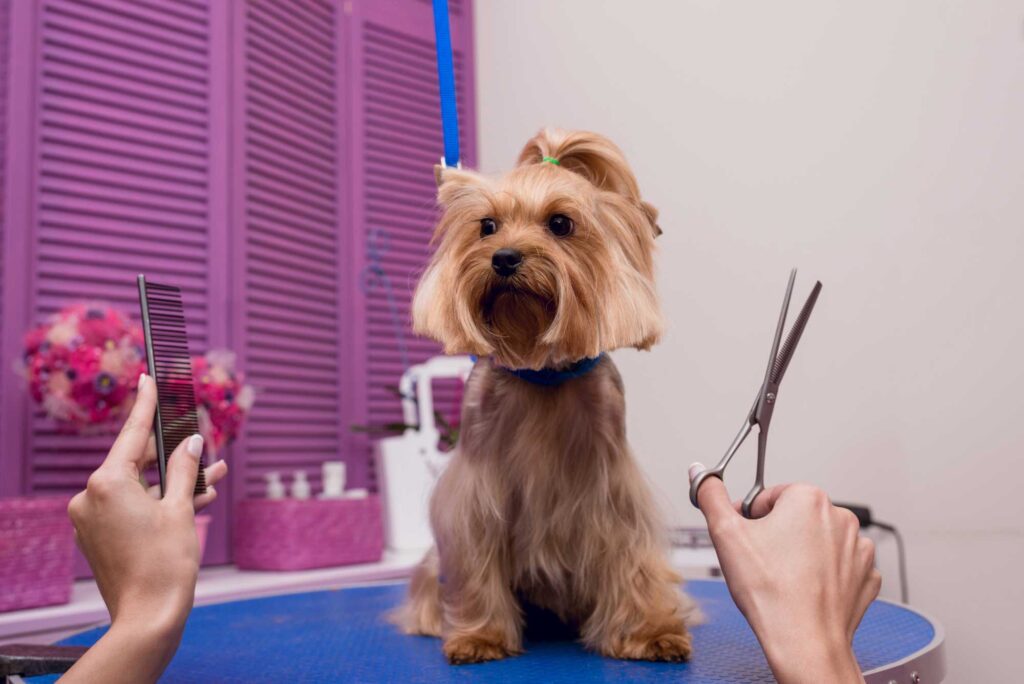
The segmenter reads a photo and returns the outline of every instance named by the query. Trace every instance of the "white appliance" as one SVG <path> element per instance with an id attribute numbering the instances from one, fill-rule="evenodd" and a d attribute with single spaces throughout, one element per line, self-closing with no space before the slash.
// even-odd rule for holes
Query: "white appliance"
<path id="1" fill-rule="evenodd" d="M 434 419 L 434 405 L 432 393 L 432 380 L 458 379 L 464 382 L 475 364 L 469 356 L 439 356 L 405 370 L 400 382 L 404 421 L 405 425 L 417 425 L 399 436 L 382 439 L 375 445 L 375 455 L 384 515 L 386 541 L 389 551 L 403 553 L 426 550 L 433 542 L 429 521 L 429 499 L 437 478 L 448 463 L 451 454 L 441 452 L 438 447 L 440 433 Z"/>

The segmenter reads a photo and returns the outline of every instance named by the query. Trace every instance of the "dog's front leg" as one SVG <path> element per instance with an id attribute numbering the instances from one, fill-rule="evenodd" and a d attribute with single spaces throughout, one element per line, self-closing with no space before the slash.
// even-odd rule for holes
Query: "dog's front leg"
<path id="1" fill-rule="evenodd" d="M 607 568 L 604 578 L 607 585 L 596 598 L 595 609 L 584 625 L 582 636 L 586 645 L 607 656 L 623 659 L 670 661 L 688 660 L 692 650 L 692 640 L 684 619 L 693 610 L 679 589 L 680 579 L 657 552 L 650 551 L 642 558 L 630 558 L 630 554 L 625 554 Z"/>
<path id="2" fill-rule="evenodd" d="M 488 487 L 468 482 L 480 473 L 469 474 L 454 464 L 439 487 L 434 502 L 434 520 L 440 563 L 440 586 L 443 617 L 443 651 L 452 664 L 474 663 L 498 659 L 521 652 L 522 617 L 519 605 L 511 589 L 507 553 L 507 531 L 494 503 L 482 498 Z M 454 480 L 462 478 L 461 486 L 451 486 Z"/>
<path id="3" fill-rule="evenodd" d="M 457 579 L 445 575 L 442 591 L 445 622 L 443 651 L 452 664 L 474 663 L 499 659 L 521 652 L 521 612 L 504 575 L 493 561 L 486 562 L 467 575 L 462 575 Z"/>

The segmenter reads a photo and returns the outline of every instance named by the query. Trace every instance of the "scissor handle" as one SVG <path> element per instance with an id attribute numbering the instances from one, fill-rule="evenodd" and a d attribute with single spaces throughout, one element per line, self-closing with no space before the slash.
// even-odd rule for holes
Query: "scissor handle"
<path id="1" fill-rule="evenodd" d="M 764 480 L 765 462 L 767 439 L 767 429 L 762 426 L 758 434 L 758 450 L 755 477 L 755 481 L 752 487 L 742 502 L 741 511 L 745 518 L 751 518 L 751 511 L 752 505 L 757 496 L 764 490 Z"/>
<path id="2" fill-rule="evenodd" d="M 691 481 L 690 488 L 690 499 L 693 506 L 699 509 L 698 498 L 698 493 L 700 486 L 708 476 L 714 476 L 724 481 L 724 473 L 725 469 L 753 427 L 752 418 L 756 403 L 755 399 L 755 405 L 727 450 L 717 465 L 712 468 L 704 470 Z"/>
<path id="3" fill-rule="evenodd" d="M 743 500 L 741 507 L 742 516 L 748 519 L 752 518 L 751 511 L 753 502 L 764 489 L 763 483 L 759 482 L 756 482 Z"/>
<path id="4" fill-rule="evenodd" d="M 708 476 L 716 477 L 724 482 L 723 474 L 725 468 L 720 466 L 712 469 L 707 469 L 698 474 L 690 483 L 690 487 L 689 494 L 692 505 L 699 509 L 698 498 L 699 489 Z"/>
<path id="5" fill-rule="evenodd" d="M 695 507 L 699 508 L 698 499 L 698 495 L 700 487 L 708 477 L 715 477 L 724 482 L 724 468 L 715 468 L 703 471 L 692 480 L 689 493 L 691 502 Z M 752 504 L 759 494 L 765 490 L 762 482 L 756 482 L 753 486 L 744 499 L 741 506 L 741 512 L 744 517 L 750 519 L 751 515 Z"/>

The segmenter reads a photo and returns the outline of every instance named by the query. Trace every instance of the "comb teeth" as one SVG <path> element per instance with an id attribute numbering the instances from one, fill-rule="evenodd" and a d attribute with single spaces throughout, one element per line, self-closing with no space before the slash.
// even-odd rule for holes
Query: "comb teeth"
<path id="1" fill-rule="evenodd" d="M 158 400 L 155 430 L 162 491 L 163 493 L 167 459 L 182 441 L 199 432 L 192 371 L 181 292 L 178 287 L 153 283 L 140 274 L 138 278 L 140 299 L 150 375 L 157 382 Z M 201 458 L 194 493 L 199 494 L 207 492 Z"/>

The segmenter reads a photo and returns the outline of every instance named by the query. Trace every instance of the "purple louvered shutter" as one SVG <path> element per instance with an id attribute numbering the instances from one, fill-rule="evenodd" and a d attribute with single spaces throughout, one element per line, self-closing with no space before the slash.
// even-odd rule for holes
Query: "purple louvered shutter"
<path id="1" fill-rule="evenodd" d="M 51 0 L 31 4 L 33 15 L 23 14 L 18 28 L 34 35 L 34 53 L 18 55 L 18 68 L 30 70 L 31 131 L 22 169 L 34 178 L 24 213 L 27 301 L 26 321 L 8 321 L 22 328 L 39 322 L 72 301 L 104 301 L 137 316 L 136 273 L 143 272 L 155 280 L 182 286 L 193 352 L 226 344 L 224 255 L 227 231 L 223 182 L 224 148 L 223 85 L 212 82 L 226 74 L 222 66 L 213 67 L 226 38 L 224 16 L 200 2 L 137 3 L 126 0 L 97 0 L 87 3 Z M 70 493 L 82 487 L 111 444 L 111 434 L 85 436 L 60 433 L 40 410 L 30 410 L 22 450 L 27 458 L 21 490 L 26 493 Z M 208 560 L 223 557 L 223 528 L 214 532 Z"/>
<path id="2" fill-rule="evenodd" d="M 347 428 L 340 418 L 342 388 L 338 340 L 343 316 L 338 285 L 346 262 L 340 248 L 339 162 L 344 142 L 339 134 L 339 103 L 344 101 L 343 83 L 339 83 L 338 18 L 336 3 L 304 0 L 290 3 L 254 2 L 236 4 L 236 62 L 242 65 L 236 80 L 236 178 L 237 188 L 235 249 L 240 275 L 235 281 L 234 338 L 242 353 L 242 364 L 257 392 L 257 402 L 236 453 L 242 454 L 233 474 L 236 496 L 260 496 L 265 490 L 265 473 L 280 470 L 289 482 L 294 469 L 306 470 L 316 492 L 319 488 L 321 462 L 342 458 L 341 436 Z"/>
<path id="3" fill-rule="evenodd" d="M 429 257 L 429 242 L 436 217 L 433 167 L 443 154 L 431 4 L 428 0 L 407 0 L 403 3 L 355 2 L 352 8 L 352 172 L 358 182 L 352 194 L 355 249 L 365 267 L 354 288 L 353 312 L 360 333 L 352 346 L 357 359 L 351 384 L 362 400 L 356 410 L 359 422 L 380 425 L 401 420 L 400 406 L 393 392 L 406 365 L 441 353 L 437 344 L 410 335 L 409 311 L 413 288 Z M 450 0 L 450 7 L 463 165 L 473 167 L 476 161 L 475 94 L 473 86 L 472 5 L 468 0 Z M 353 468 L 359 481 L 375 486 L 369 439 L 351 434 L 349 443 L 356 460 Z M 450 417 L 458 414 L 459 392 L 455 385 L 435 389 L 438 408 Z"/>
<path id="4" fill-rule="evenodd" d="M 442 153 L 430 5 L 427 0 L 297 0 L 293 3 L 179 1 L 161 4 L 106 0 L 9 3 L 0 0 L 0 14 L 11 9 L 11 71 L 0 96 L 7 137 L 0 264 L 3 372 L 0 378 L 0 495 L 74 491 L 103 456 L 112 436 L 64 436 L 30 406 L 19 381 L 5 370 L 19 351 L 24 330 L 72 300 L 104 300 L 136 313 L 133 277 L 138 272 L 183 286 L 194 352 L 231 345 L 259 394 L 245 437 L 232 451 L 232 483 L 222 487 L 206 561 L 224 562 L 229 500 L 262 493 L 265 471 L 304 468 L 318 486 L 319 465 L 324 459 L 347 458 L 352 486 L 374 485 L 367 439 L 350 431 L 351 424 L 397 421 L 399 404 L 391 392 L 404 366 L 438 353 L 436 345 L 410 337 L 408 311 L 412 288 L 425 263 L 435 215 L 432 167 Z M 470 1 L 451 0 L 465 164 L 475 163 Z M 444 390 L 439 404 L 448 414 L 457 408 L 457 392 Z"/>
<path id="5" fill-rule="evenodd" d="M 5 321 L 4 300 L 5 285 L 4 272 L 5 218 L 5 198 L 6 184 L 5 179 L 7 151 L 7 87 L 9 72 L 10 0 L 0 0 L 0 321 Z M 7 492 L 3 482 L 6 478 L 15 479 L 13 474 L 9 474 L 14 464 L 3 463 L 4 458 L 13 460 L 13 455 L 3 453 L 5 421 L 2 416 L 5 407 L 2 397 L 12 379 L 0 380 L 0 496 Z M 0 332 L 0 373 L 4 373 L 3 366 L 4 336 Z"/>

